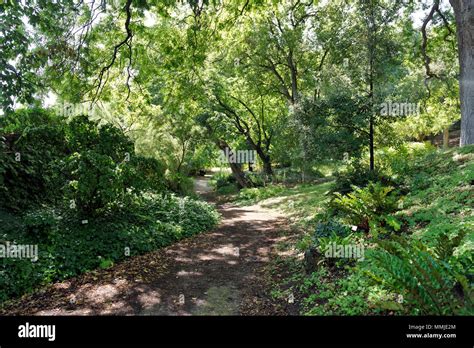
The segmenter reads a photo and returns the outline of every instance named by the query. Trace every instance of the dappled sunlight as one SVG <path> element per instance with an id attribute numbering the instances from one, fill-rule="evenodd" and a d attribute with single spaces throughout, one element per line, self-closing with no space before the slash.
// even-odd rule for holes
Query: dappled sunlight
<path id="1" fill-rule="evenodd" d="M 130 314 L 153 315 L 232 314 L 238 311 L 239 292 L 236 287 L 255 281 L 257 269 L 263 264 L 269 262 L 274 244 L 283 238 L 277 234 L 280 224 L 285 224 L 281 214 L 257 205 L 250 207 L 236 207 L 228 204 L 220 208 L 224 219 L 217 228 L 204 235 L 186 240 L 164 249 L 160 255 L 154 255 L 148 262 L 148 266 L 139 268 L 137 274 L 128 279 L 114 274 L 116 266 L 104 272 L 111 273 L 110 280 L 101 281 L 101 272 L 89 275 L 90 280 L 82 283 L 79 277 L 78 284 L 67 281 L 55 284 L 47 291 L 69 293 L 64 301 L 56 302 L 57 295 L 51 296 L 49 300 L 42 303 L 42 309 L 35 313 L 42 315 L 87 315 Z M 171 268 L 164 268 L 162 273 L 154 275 L 154 267 L 168 263 L 172 259 Z M 208 287 L 214 283 L 223 283 L 220 287 Z M 127 269 L 126 261 L 119 269 Z M 92 279 L 102 282 L 94 285 Z"/>

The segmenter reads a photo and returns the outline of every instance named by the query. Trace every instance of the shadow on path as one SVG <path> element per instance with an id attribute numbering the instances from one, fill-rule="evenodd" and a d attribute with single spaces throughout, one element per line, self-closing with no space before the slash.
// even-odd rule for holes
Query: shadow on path
<path id="1" fill-rule="evenodd" d="M 197 235 L 160 250 L 132 258 L 106 270 L 98 270 L 69 280 L 54 284 L 39 292 L 27 296 L 0 311 L 4 315 L 207 315 L 242 315 L 242 304 L 254 285 L 259 283 L 258 272 L 268 261 L 274 245 L 280 239 L 278 231 L 286 227 L 286 222 L 282 216 L 275 212 L 266 210 L 259 206 L 239 207 L 226 203 L 217 207 L 222 216 L 222 221 L 218 227 L 209 232 Z M 198 178 L 195 183 L 196 191 L 208 199 L 212 199 L 212 194 L 207 182 L 208 178 Z"/>

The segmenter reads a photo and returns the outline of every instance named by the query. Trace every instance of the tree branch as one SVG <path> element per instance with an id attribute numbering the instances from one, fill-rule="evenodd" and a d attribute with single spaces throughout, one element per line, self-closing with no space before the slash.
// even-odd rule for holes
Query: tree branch
<path id="1" fill-rule="evenodd" d="M 426 81 L 434 77 L 439 77 L 431 71 L 430 66 L 431 59 L 427 53 L 428 38 L 427 33 L 427 26 L 433 19 L 435 12 L 439 11 L 439 0 L 435 0 L 435 1 L 428 15 L 425 19 L 421 28 L 423 40 L 422 47 L 422 52 L 427 79 L 424 81 L 426 85 Z"/>

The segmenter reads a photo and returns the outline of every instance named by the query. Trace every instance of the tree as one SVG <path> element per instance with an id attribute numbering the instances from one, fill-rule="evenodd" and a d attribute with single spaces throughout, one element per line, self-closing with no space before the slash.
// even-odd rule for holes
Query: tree
<path id="1" fill-rule="evenodd" d="M 460 72 L 459 77 L 459 94 L 461 113 L 461 131 L 460 146 L 474 144 L 474 106 L 473 102 L 474 90 L 472 83 L 474 76 L 474 53 L 471 51 L 474 44 L 474 0 L 468 0 L 462 1 L 456 0 L 449 0 L 454 11 L 456 26 L 458 49 L 458 55 Z M 440 8 L 441 0 L 435 0 L 431 6 L 429 14 L 425 19 L 422 27 L 423 39 L 422 51 L 424 58 L 424 62 L 426 73 L 428 79 L 439 77 L 432 71 L 430 66 L 431 58 L 427 53 L 428 38 L 426 29 L 429 22 L 433 21 L 436 14 L 440 17 L 443 23 L 451 34 L 451 31 L 448 20 Z"/>
<path id="2" fill-rule="evenodd" d="M 474 0 L 449 0 L 454 10 L 456 21 L 457 31 L 460 72 L 459 82 L 460 86 L 461 116 L 461 134 L 460 145 L 462 146 L 470 144 L 474 144 L 474 57 Z"/>
<path id="3" fill-rule="evenodd" d="M 44 89 L 47 78 L 44 68 L 48 66 L 52 69 L 61 69 L 61 66 L 47 63 L 56 56 L 66 57 L 69 53 L 65 39 L 68 35 L 73 15 L 78 8 L 72 0 L 46 1 L 35 0 L 29 1 L 0 1 L 0 53 L 0 107 L 5 111 L 11 111 L 15 103 L 33 104 L 35 100 L 34 95 Z"/>
<path id="4" fill-rule="evenodd" d="M 207 134 L 220 150 L 225 152 L 227 151 L 232 152 L 232 147 L 224 139 L 229 132 L 231 132 L 228 124 L 221 122 L 218 117 L 211 113 L 205 112 L 196 117 L 197 123 L 201 125 L 205 129 Z M 252 187 L 252 182 L 248 180 L 242 170 L 240 164 L 228 161 L 231 171 L 240 188 Z"/>

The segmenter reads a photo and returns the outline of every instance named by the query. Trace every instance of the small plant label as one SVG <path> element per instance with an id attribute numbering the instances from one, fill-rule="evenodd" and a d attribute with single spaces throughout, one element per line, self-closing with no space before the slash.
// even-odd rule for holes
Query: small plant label
<path id="1" fill-rule="evenodd" d="M 180 294 L 179 297 L 178 301 L 180 305 L 184 305 L 185 303 L 185 298 L 184 294 Z"/>

